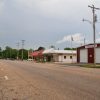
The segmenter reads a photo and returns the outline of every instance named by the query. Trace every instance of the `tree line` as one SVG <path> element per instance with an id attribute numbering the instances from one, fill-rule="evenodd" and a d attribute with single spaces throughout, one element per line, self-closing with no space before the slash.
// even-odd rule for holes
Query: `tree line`
<path id="1" fill-rule="evenodd" d="M 28 51 L 27 49 L 19 49 L 19 50 L 18 49 L 14 49 L 9 46 L 6 46 L 4 50 L 0 47 L 0 59 L 11 59 L 11 60 L 14 60 L 14 59 L 19 59 L 19 60 L 28 59 L 28 53 L 29 51 L 32 52 L 32 51 L 38 51 L 43 49 L 43 50 L 46 48 L 40 46 L 37 50 L 29 49 Z M 22 52 L 24 53 L 22 54 Z M 22 55 L 24 56 L 22 57 Z M 22 58 L 24 58 L 22 59 Z"/>
<path id="2" fill-rule="evenodd" d="M 18 49 L 14 49 L 8 46 L 7 45 L 3 51 L 1 47 L 0 48 L 0 59 L 18 59 L 16 58 L 22 59 L 22 49 L 16 50 Z M 28 50 L 24 49 L 23 50 L 23 59 L 27 59 L 28 57 Z"/>

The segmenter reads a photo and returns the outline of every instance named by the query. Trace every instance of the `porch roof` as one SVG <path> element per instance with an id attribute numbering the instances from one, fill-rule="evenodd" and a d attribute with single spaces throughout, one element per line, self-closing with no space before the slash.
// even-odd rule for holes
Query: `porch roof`
<path id="1" fill-rule="evenodd" d="M 32 54 L 32 56 L 37 57 L 38 56 L 42 56 L 43 55 L 43 51 L 45 50 L 41 50 L 37 51 L 34 51 Z"/>

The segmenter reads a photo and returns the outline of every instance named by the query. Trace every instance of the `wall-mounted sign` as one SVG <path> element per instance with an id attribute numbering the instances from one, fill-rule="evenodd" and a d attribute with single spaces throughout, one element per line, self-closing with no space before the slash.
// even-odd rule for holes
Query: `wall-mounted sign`
<path id="1" fill-rule="evenodd" d="M 88 45 L 86 46 L 84 47 L 86 48 L 94 48 L 94 46 L 95 45 Z M 97 46 L 96 44 L 95 47 L 97 47 Z"/>

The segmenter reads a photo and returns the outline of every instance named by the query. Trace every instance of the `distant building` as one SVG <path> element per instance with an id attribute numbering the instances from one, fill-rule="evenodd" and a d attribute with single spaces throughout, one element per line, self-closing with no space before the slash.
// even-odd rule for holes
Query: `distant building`
<path id="1" fill-rule="evenodd" d="M 42 62 L 44 60 L 43 57 L 43 51 L 45 50 L 37 50 L 39 51 L 34 51 L 32 54 L 34 61 Z"/>
<path id="2" fill-rule="evenodd" d="M 46 61 L 60 62 L 71 63 L 75 63 L 77 60 L 76 61 L 77 57 L 76 58 L 77 55 L 75 50 L 56 50 L 52 48 L 51 49 L 45 50 L 43 52 L 44 57 Z"/>
<path id="3" fill-rule="evenodd" d="M 34 61 L 39 61 L 37 62 L 43 61 L 43 54 L 42 54 L 44 50 L 38 50 L 34 51 L 28 52 L 28 60 L 32 60 L 31 59 Z"/>
<path id="4" fill-rule="evenodd" d="M 77 48 L 77 62 L 80 63 L 94 63 L 94 45 L 92 44 L 87 44 L 89 45 L 85 45 Z M 100 44 L 98 44 L 100 43 L 96 44 L 95 55 L 95 61 L 96 63 L 100 63 Z"/>

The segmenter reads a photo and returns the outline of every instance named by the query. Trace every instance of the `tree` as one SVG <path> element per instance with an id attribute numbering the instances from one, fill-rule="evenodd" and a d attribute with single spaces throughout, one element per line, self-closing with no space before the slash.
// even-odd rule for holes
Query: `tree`
<path id="1" fill-rule="evenodd" d="M 40 50 L 44 50 L 45 48 L 40 46 L 38 49 L 38 52 Z"/>
<path id="2" fill-rule="evenodd" d="M 49 47 L 55 49 L 55 47 L 56 46 L 52 45 Z"/>
<path id="3" fill-rule="evenodd" d="M 68 47 L 64 48 L 64 50 L 76 50 L 76 48 L 71 48 Z"/>
<path id="4" fill-rule="evenodd" d="M 24 49 L 23 50 L 23 59 L 28 59 L 28 50 Z M 20 49 L 19 52 L 19 59 L 22 59 L 22 49 Z"/>
<path id="5" fill-rule="evenodd" d="M 17 55 L 17 50 L 15 49 L 10 48 L 12 47 L 7 46 L 6 45 L 5 50 L 2 51 L 2 58 L 8 59 L 6 58 L 12 59 L 16 59 Z"/>
<path id="6" fill-rule="evenodd" d="M 16 59 L 17 57 L 17 50 L 16 49 L 12 49 L 11 52 L 11 58 Z"/>
<path id="7" fill-rule="evenodd" d="M 0 58 L 2 58 L 2 48 L 0 46 Z"/>
<path id="8" fill-rule="evenodd" d="M 11 54 L 12 48 L 8 46 L 6 46 L 5 49 L 5 54 L 6 58 L 11 58 Z"/>

